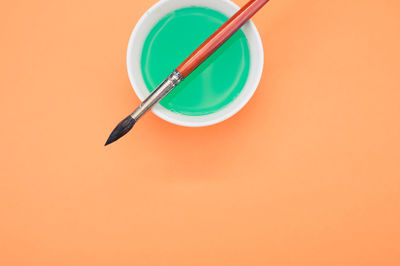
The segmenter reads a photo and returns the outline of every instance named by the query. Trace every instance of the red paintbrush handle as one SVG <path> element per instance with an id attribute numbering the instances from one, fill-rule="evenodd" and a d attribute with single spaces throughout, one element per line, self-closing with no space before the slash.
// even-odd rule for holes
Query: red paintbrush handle
<path id="1" fill-rule="evenodd" d="M 204 61 L 211 55 L 225 42 L 239 29 L 261 8 L 270 0 L 251 0 L 237 12 L 203 43 L 184 61 L 179 65 L 177 69 L 181 75 L 185 78 L 193 71 Z"/>

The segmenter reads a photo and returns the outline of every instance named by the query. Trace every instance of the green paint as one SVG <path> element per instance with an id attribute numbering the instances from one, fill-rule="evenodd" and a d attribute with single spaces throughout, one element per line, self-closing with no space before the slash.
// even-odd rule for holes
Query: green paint
<path id="1" fill-rule="evenodd" d="M 197 69 L 182 82 L 168 95 L 160 102 L 163 107 L 178 113 L 194 116 L 204 115 L 216 112 L 234 100 L 239 94 L 246 83 L 249 71 L 250 59 L 248 43 L 244 34 L 241 29 L 235 34 Z M 169 74 L 206 39 L 228 19 L 225 15 L 211 9 L 200 7 L 189 7 L 174 11 L 161 19 L 150 32 L 145 41 L 141 59 L 141 68 L 144 80 L 149 91 L 154 90 L 165 77 Z"/>

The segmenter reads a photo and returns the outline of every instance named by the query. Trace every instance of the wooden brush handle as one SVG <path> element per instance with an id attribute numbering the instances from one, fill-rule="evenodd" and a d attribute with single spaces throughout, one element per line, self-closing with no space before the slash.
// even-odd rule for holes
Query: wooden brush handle
<path id="1" fill-rule="evenodd" d="M 251 0 L 237 12 L 203 43 L 187 58 L 179 65 L 177 69 L 181 75 L 185 78 L 193 71 L 204 61 L 211 55 L 225 42 L 239 29 L 261 8 L 270 0 Z"/>

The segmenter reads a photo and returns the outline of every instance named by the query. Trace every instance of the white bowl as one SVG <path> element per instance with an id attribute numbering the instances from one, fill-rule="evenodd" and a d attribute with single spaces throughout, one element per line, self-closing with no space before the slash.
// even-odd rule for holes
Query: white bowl
<path id="1" fill-rule="evenodd" d="M 235 14 L 239 9 L 237 5 L 228 0 L 161 0 L 149 9 L 141 18 L 132 32 L 129 42 L 127 56 L 127 66 L 129 78 L 136 94 L 143 101 L 150 93 L 145 84 L 142 74 L 140 62 L 144 42 L 150 31 L 161 18 L 175 10 L 191 6 L 206 7 L 220 12 L 229 17 Z M 198 127 L 212 125 L 223 121 L 229 118 L 238 112 L 250 99 L 254 93 L 259 83 L 263 68 L 263 48 L 260 36 L 253 22 L 249 21 L 242 28 L 248 42 L 250 53 L 250 66 L 248 79 L 240 93 L 231 103 L 214 113 L 200 116 L 193 116 L 185 115 L 173 112 L 165 108 L 158 103 L 151 109 L 157 116 L 171 123 L 178 125 L 192 127 Z"/>

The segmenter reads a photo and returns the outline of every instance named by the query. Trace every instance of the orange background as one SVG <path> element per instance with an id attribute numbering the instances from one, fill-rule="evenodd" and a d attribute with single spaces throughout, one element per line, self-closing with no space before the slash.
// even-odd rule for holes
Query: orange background
<path id="1" fill-rule="evenodd" d="M 128 81 L 125 62 L 126 49 L 130 33 L 142 14 L 157 1 L 83 1 L 18 0 L 2 2 L 0 10 L 1 43 L 0 56 L 1 165 L 0 176 L 0 266 L 63 265 L 175 265 L 297 265 L 313 266 L 328 265 L 373 265 L 400 266 L 400 2 L 396 0 L 332 1 L 308 0 L 272 0 L 254 19 L 263 40 L 265 52 L 265 68 L 259 88 L 250 102 L 239 114 L 221 124 L 204 128 L 186 128 L 172 125 L 149 113 L 129 135 L 106 149 L 103 145 L 113 127 L 139 103 Z"/>

